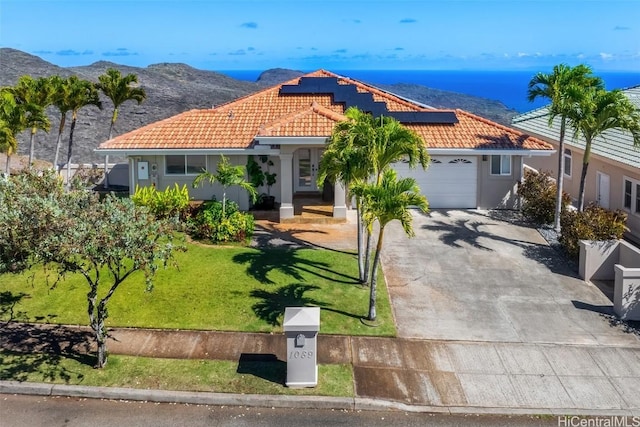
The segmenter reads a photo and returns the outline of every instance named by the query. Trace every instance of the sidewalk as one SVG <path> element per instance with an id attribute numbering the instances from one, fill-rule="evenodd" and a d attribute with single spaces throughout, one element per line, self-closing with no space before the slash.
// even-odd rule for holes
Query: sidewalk
<path id="1" fill-rule="evenodd" d="M 257 399 L 235 395 L 96 388 L 24 384 L 0 382 L 0 392 L 18 392 L 22 386 L 29 394 L 40 388 L 46 393 L 132 399 L 171 401 L 203 402 L 214 404 L 264 405 L 279 401 L 285 406 L 355 409 L 394 409 L 456 413 L 621 415 L 640 416 L 640 348 L 552 345 L 511 343 L 485 343 L 318 335 L 318 360 L 320 364 L 346 363 L 353 365 L 356 399 L 265 396 Z M 112 353 L 143 356 L 204 359 L 239 360 L 242 354 L 272 354 L 285 362 L 286 345 L 284 335 L 201 331 L 170 331 L 135 329 L 113 329 L 109 348 Z M 1 347 L 11 349 L 11 336 L 26 336 L 25 326 L 35 329 L 30 336 L 52 335 L 45 330 L 61 328 L 56 326 L 11 324 L 2 327 Z M 86 333 L 85 328 L 69 328 L 81 334 Z M 79 345 L 80 339 L 67 344 Z"/>

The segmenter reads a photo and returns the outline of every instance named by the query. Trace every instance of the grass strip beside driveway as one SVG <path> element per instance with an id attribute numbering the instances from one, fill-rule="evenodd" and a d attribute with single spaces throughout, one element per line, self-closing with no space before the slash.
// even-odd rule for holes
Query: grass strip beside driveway
<path id="1" fill-rule="evenodd" d="M 110 302 L 107 325 L 111 327 L 130 327 L 261 332 L 281 332 L 284 308 L 288 306 L 318 306 L 322 308 L 320 333 L 331 334 L 392 336 L 396 333 L 385 283 L 382 279 L 378 285 L 378 327 L 365 326 L 361 321 L 368 311 L 369 288 L 358 283 L 356 254 L 328 250 L 267 248 L 219 247 L 188 243 L 186 252 L 176 254 L 177 268 L 160 269 L 155 279 L 155 289 L 146 293 L 143 274 L 134 274 L 120 286 Z M 54 271 L 38 267 L 19 275 L 7 274 L 0 275 L 0 320 L 8 320 L 88 325 L 86 295 L 88 287 L 81 275 L 69 275 L 52 289 L 56 276 Z"/>

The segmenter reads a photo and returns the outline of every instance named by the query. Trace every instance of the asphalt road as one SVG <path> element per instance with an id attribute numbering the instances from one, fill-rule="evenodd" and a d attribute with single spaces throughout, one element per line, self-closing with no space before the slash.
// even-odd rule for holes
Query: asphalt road
<path id="1" fill-rule="evenodd" d="M 348 426 L 386 427 L 433 426 L 558 426 L 557 417 L 518 417 L 459 415 L 447 415 L 394 412 L 311 410 L 244 407 L 222 407 L 199 405 L 163 404 L 127 401 L 117 401 L 20 395 L 0 395 L 0 427 L 48 427 L 67 426 L 72 427 L 125 426 L 129 427 L 198 426 L 275 426 L 279 427 Z"/>

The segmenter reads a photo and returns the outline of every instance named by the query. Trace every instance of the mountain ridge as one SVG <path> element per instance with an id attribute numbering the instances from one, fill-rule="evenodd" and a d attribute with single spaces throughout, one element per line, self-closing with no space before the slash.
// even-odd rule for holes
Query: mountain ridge
<path id="1" fill-rule="evenodd" d="M 44 77 L 56 74 L 65 77 L 72 75 L 95 82 L 109 68 L 116 68 L 124 74 L 132 73 L 138 76 L 139 85 L 145 89 L 148 98 L 140 105 L 130 100 L 121 106 L 114 134 L 119 135 L 188 110 L 212 108 L 304 74 L 302 71 L 279 68 L 264 70 L 255 82 L 239 80 L 218 72 L 198 69 L 183 63 L 164 63 L 151 64 L 146 67 L 137 67 L 119 64 L 108 61 L 98 61 L 85 66 L 60 67 L 34 55 L 11 48 L 0 48 L 0 86 L 13 86 L 23 74 L 35 77 Z M 516 113 L 497 101 L 410 84 L 379 85 L 369 82 L 365 82 L 386 91 L 438 108 L 452 109 L 459 108 L 503 124 L 509 124 L 511 119 Z M 107 139 L 110 119 L 113 107 L 110 101 L 101 95 L 104 110 L 99 110 L 95 107 L 87 107 L 80 110 L 74 135 L 74 163 L 102 163 L 104 158 L 93 153 L 94 148 Z M 50 106 L 47 111 L 51 121 L 50 133 L 40 132 L 36 135 L 36 158 L 51 162 L 54 156 L 55 144 L 60 118 L 59 112 Z M 25 132 L 19 136 L 19 154 L 28 154 L 28 136 Z M 63 134 L 61 158 L 65 159 L 69 125 L 67 125 Z M 111 158 L 112 162 L 124 160 L 119 158 Z"/>

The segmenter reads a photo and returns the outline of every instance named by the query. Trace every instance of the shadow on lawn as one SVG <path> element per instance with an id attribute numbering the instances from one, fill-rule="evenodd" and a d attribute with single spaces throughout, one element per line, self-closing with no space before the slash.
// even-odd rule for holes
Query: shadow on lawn
<path id="1" fill-rule="evenodd" d="M 21 311 L 16 311 L 16 307 L 22 299 L 29 297 L 31 295 L 21 292 L 17 293 L 13 293 L 10 291 L 4 291 L 0 293 L 0 319 L 5 321 L 22 320 L 26 320 L 26 313 Z"/>
<path id="2" fill-rule="evenodd" d="M 284 385 L 286 380 L 286 362 L 279 360 L 275 354 L 264 354 L 242 353 L 239 360 L 237 371 L 240 374 L 249 374 L 277 384 Z"/>
<path id="3" fill-rule="evenodd" d="M 82 374 L 73 372 L 59 365 L 63 358 L 72 359 L 89 366 L 94 366 L 96 361 L 92 353 L 92 335 L 88 332 L 57 325 L 38 325 L 8 322 L 0 324 L 0 380 L 26 381 L 30 374 L 39 372 L 43 380 L 51 381 L 60 379 L 66 382 L 82 380 Z"/>
<path id="4" fill-rule="evenodd" d="M 294 249 L 274 248 L 256 248 L 256 251 L 246 251 L 238 254 L 233 257 L 234 262 L 240 264 L 248 264 L 247 269 L 247 273 L 262 283 L 269 284 L 274 284 L 276 283 L 267 276 L 272 271 L 278 271 L 290 277 L 294 280 L 300 281 L 304 280 L 303 273 L 308 273 L 335 283 L 352 284 L 359 284 L 358 278 L 334 271 L 329 263 L 318 261 L 314 261 L 301 257 L 299 251 Z"/>
<path id="5" fill-rule="evenodd" d="M 262 289 L 256 289 L 250 292 L 251 297 L 261 299 L 251 307 L 256 315 L 256 316 L 273 326 L 281 326 L 281 318 L 284 314 L 286 307 L 317 306 L 323 310 L 332 312 L 349 317 L 361 320 L 362 316 L 331 308 L 329 304 L 319 300 L 304 296 L 305 292 L 321 289 L 317 286 L 302 284 L 291 284 L 273 291 L 269 291 Z"/>
<path id="6" fill-rule="evenodd" d="M 280 288 L 274 291 L 269 291 L 261 289 L 255 289 L 250 292 L 251 297 L 261 299 L 251 307 L 256 315 L 256 316 L 273 326 L 281 326 L 280 318 L 284 313 L 286 307 L 317 306 L 323 308 L 327 306 L 327 304 L 316 299 L 304 296 L 304 292 L 320 289 L 318 286 L 301 284 L 292 284 Z"/>

